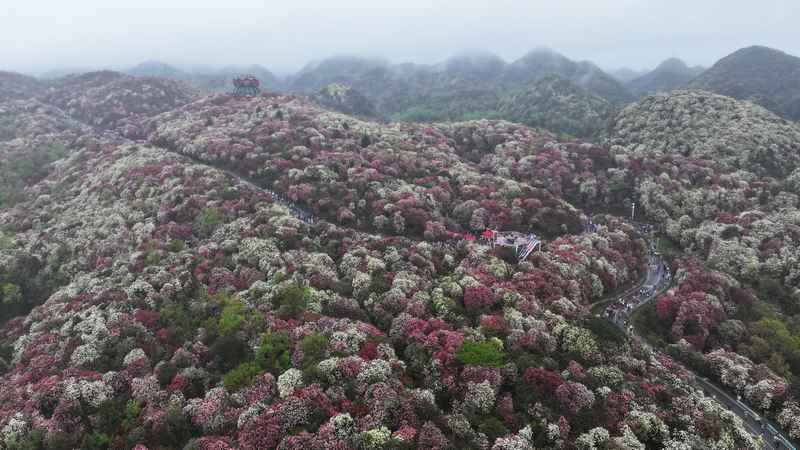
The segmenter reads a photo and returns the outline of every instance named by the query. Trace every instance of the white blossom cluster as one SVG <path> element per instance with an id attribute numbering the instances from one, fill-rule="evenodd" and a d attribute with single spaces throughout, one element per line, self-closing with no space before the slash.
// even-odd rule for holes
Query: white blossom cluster
<path id="1" fill-rule="evenodd" d="M 277 383 L 278 391 L 280 398 L 285 398 L 293 394 L 295 390 L 303 386 L 303 375 L 301 371 L 294 368 L 290 368 L 282 373 L 278 378 Z"/>

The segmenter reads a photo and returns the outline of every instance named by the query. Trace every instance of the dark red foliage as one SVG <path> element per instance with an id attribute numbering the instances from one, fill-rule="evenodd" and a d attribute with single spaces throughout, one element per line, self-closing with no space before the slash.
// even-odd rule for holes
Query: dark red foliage
<path id="1" fill-rule="evenodd" d="M 417 448 L 421 450 L 444 450 L 445 448 L 449 448 L 449 441 L 438 427 L 433 422 L 426 422 L 420 431 L 417 442 L 418 447 Z"/>
<path id="2" fill-rule="evenodd" d="M 747 306 L 754 304 L 757 299 L 755 295 L 751 290 L 734 287 L 730 289 L 730 299 L 738 305 Z"/>
<path id="3" fill-rule="evenodd" d="M 153 330 L 157 326 L 160 319 L 160 313 L 154 310 L 150 310 L 138 309 L 134 314 L 135 319 L 140 322 L 144 325 L 149 329 Z"/>
<path id="4" fill-rule="evenodd" d="M 242 450 L 254 450 L 271 449 L 275 448 L 283 437 L 283 425 L 279 416 L 273 410 L 269 409 L 263 412 L 249 422 L 239 431 L 237 439 Z"/>
<path id="5" fill-rule="evenodd" d="M 675 297 L 669 294 L 665 294 L 658 298 L 656 305 L 656 309 L 658 317 L 663 321 L 667 322 L 671 324 L 675 317 L 676 311 L 677 313 L 678 303 Z"/>
<path id="6" fill-rule="evenodd" d="M 375 341 L 366 341 L 362 346 L 360 350 L 359 355 L 362 359 L 370 360 L 374 359 L 378 357 L 377 348 L 379 343 Z"/>
<path id="7" fill-rule="evenodd" d="M 495 296 L 491 289 L 484 286 L 478 286 L 474 287 L 465 288 L 464 295 L 464 305 L 467 311 L 474 314 L 489 310 L 495 304 Z"/>
<path id="8" fill-rule="evenodd" d="M 549 397 L 553 395 L 558 387 L 565 382 L 561 375 L 543 368 L 530 368 L 525 371 L 523 377 L 524 381 L 529 384 L 536 394 L 541 397 Z"/>
<path id="9" fill-rule="evenodd" d="M 602 407 L 602 415 L 605 425 L 609 430 L 618 431 L 623 419 L 626 417 L 630 410 L 630 403 L 635 397 L 632 392 L 625 390 L 621 392 L 612 392 L 604 399 Z"/>

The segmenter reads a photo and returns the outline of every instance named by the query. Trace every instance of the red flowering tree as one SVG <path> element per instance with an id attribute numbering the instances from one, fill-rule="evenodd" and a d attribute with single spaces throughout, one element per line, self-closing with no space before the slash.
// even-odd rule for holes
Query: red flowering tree
<path id="1" fill-rule="evenodd" d="M 477 286 L 473 287 L 465 288 L 463 300 L 465 308 L 470 314 L 477 315 L 481 313 L 489 311 L 495 304 L 496 298 L 491 289 L 485 286 Z"/>
<path id="2" fill-rule="evenodd" d="M 546 398 L 551 396 L 555 393 L 557 388 L 562 385 L 565 381 L 560 374 L 543 368 L 529 368 L 524 372 L 523 379 L 533 390 L 539 397 Z"/>

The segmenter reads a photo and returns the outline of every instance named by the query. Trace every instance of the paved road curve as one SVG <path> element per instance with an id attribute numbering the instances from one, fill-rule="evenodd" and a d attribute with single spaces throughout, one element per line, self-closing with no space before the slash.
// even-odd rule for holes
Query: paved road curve
<path id="1" fill-rule="evenodd" d="M 664 355 L 661 351 L 652 347 L 641 336 L 637 335 L 634 328 L 629 322 L 630 316 L 638 309 L 656 298 L 670 286 L 672 278 L 672 274 L 662 258 L 652 247 L 646 280 L 638 291 L 628 292 L 610 305 L 603 311 L 603 316 L 612 322 L 631 337 L 639 340 L 655 354 Z M 707 379 L 692 372 L 694 376 L 693 384 L 742 419 L 745 428 L 754 435 L 762 438 L 765 449 L 796 449 L 793 443 L 788 440 L 777 424 L 767 418 L 760 415 L 751 409 L 740 400 L 729 395 L 724 389 Z"/>

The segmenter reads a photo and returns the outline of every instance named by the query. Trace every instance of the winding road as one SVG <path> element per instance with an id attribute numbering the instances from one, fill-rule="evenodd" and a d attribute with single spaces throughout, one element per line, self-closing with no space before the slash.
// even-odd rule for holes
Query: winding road
<path id="1" fill-rule="evenodd" d="M 656 298 L 670 287 L 672 279 L 672 275 L 663 259 L 650 244 L 650 258 L 647 275 L 644 282 L 638 290 L 628 291 L 615 302 L 606 307 L 601 316 L 611 321 L 632 339 L 637 339 L 655 355 L 665 355 L 661 350 L 652 346 L 641 336 L 637 334 L 635 328 L 629 322 L 633 313 Z M 697 374 L 687 368 L 693 375 L 693 384 L 739 417 L 748 431 L 755 436 L 761 436 L 763 443 L 763 448 L 772 450 L 777 449 L 791 449 L 796 450 L 797 446 L 781 431 L 778 424 L 752 410 L 739 399 L 732 396 L 722 387 L 708 379 Z"/>

